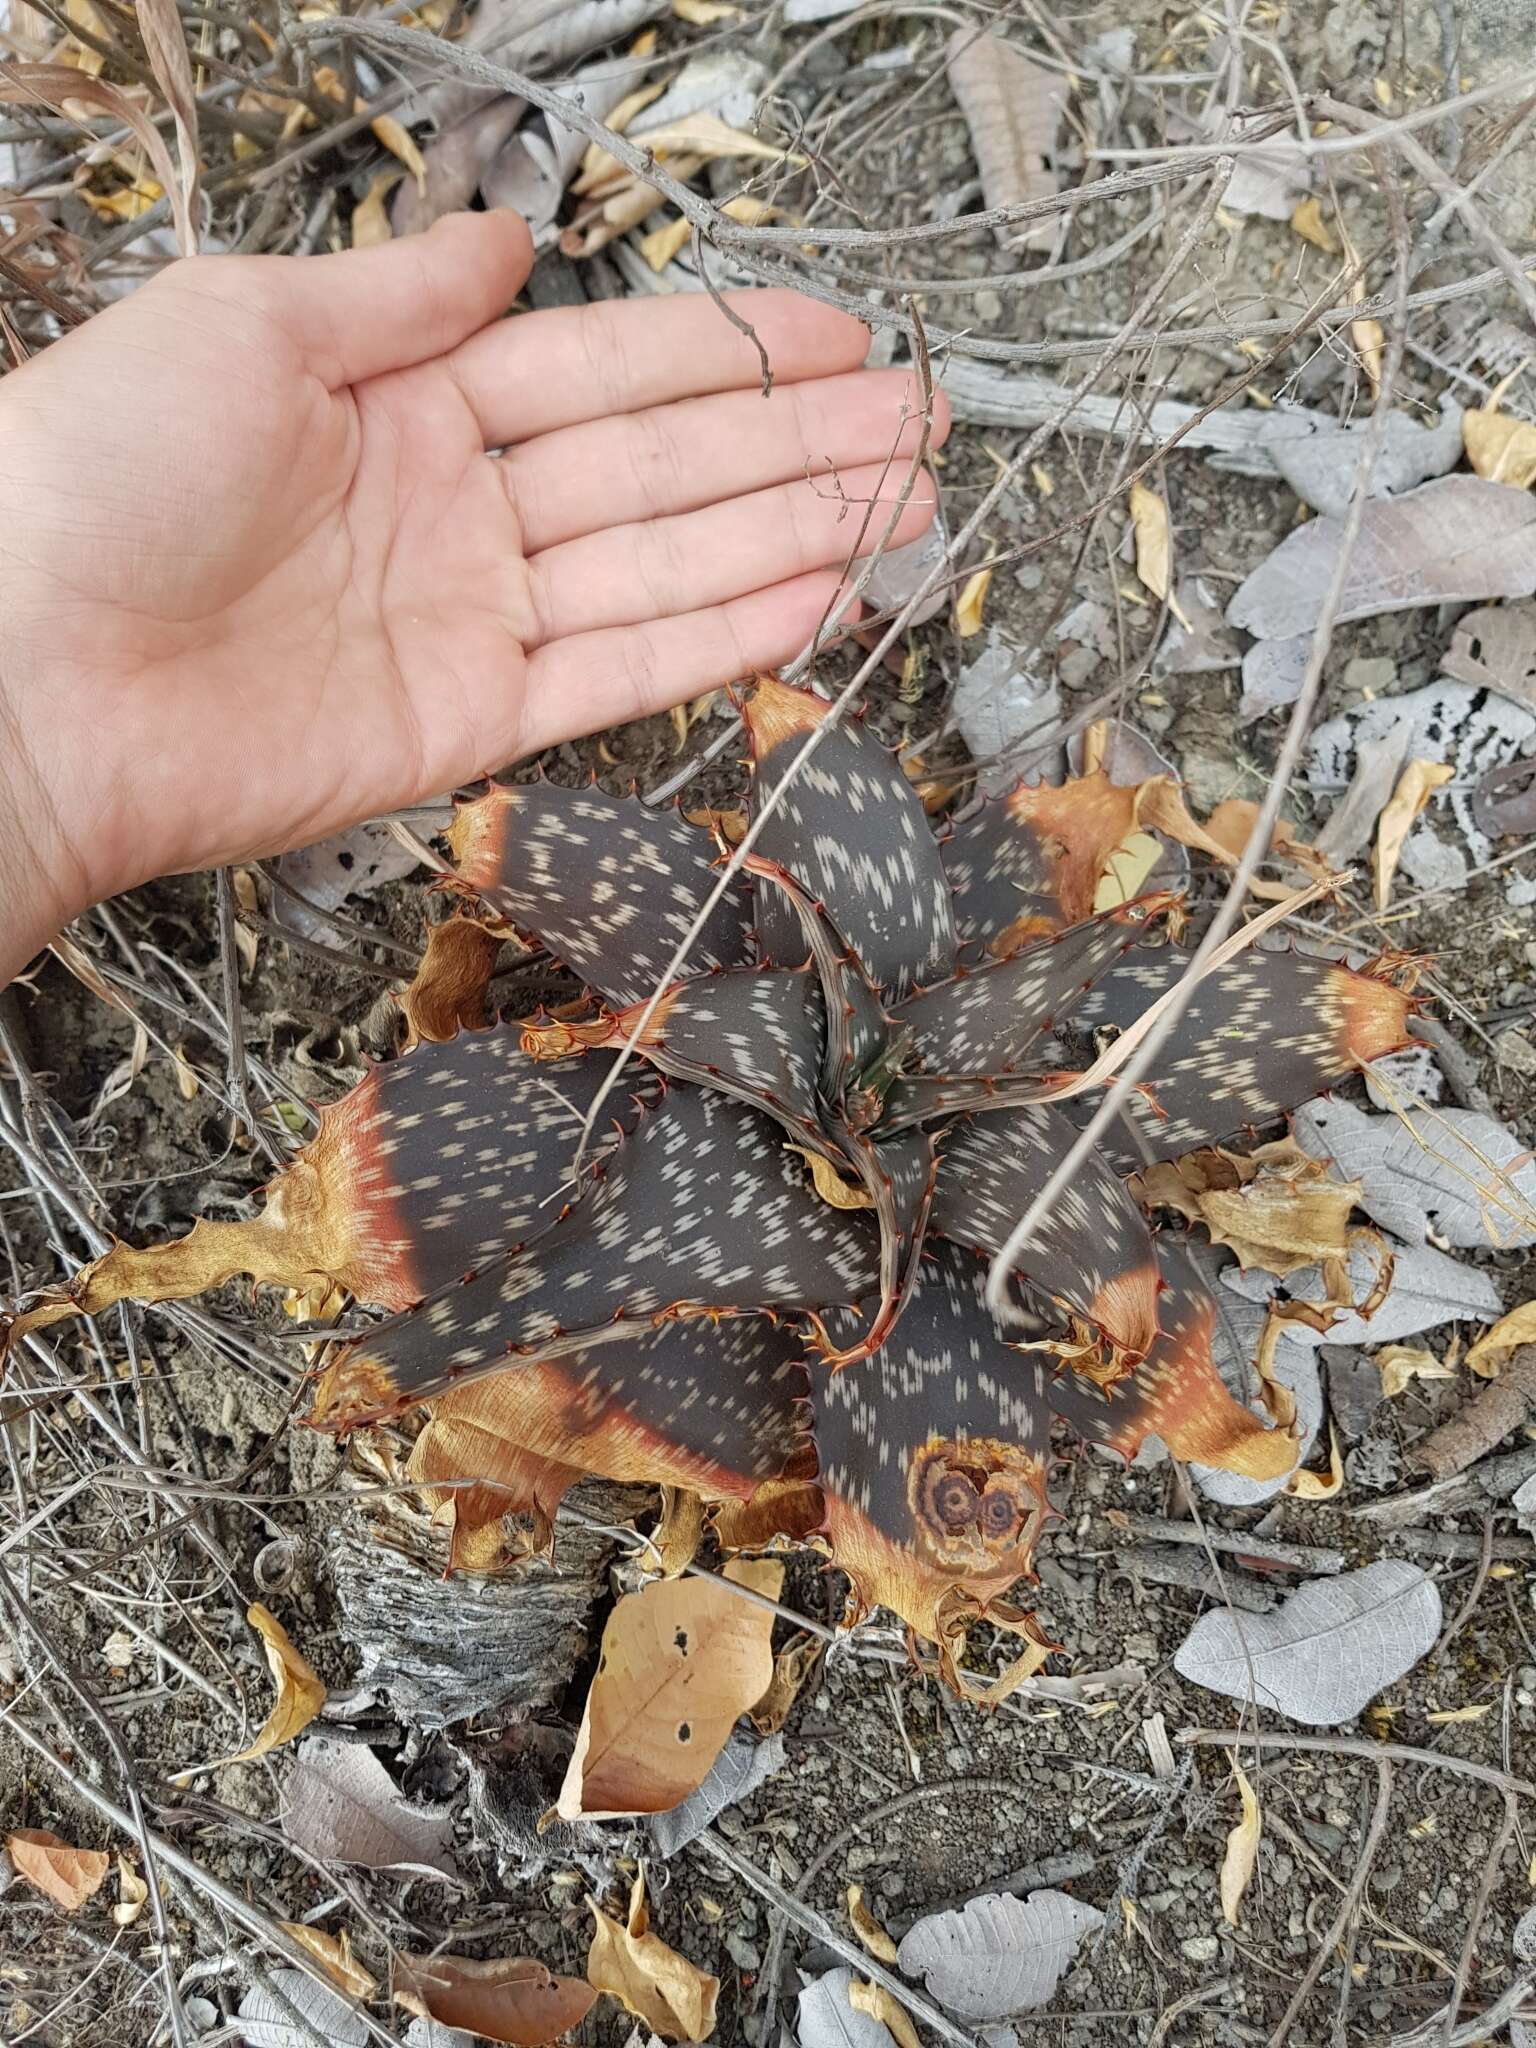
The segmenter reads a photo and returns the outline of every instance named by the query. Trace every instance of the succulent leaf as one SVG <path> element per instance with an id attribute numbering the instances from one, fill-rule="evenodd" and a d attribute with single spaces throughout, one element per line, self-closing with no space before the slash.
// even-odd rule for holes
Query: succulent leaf
<path id="1" fill-rule="evenodd" d="M 1095 1157 L 1047 1216 L 1020 1257 L 1017 1273 L 1029 1286 L 1100 1328 L 1119 1349 L 1139 1356 L 1151 1349 L 1158 1327 L 1158 1276 L 1150 1232 L 1143 1216 L 1117 1176 Z M 1056 1107 L 1039 1104 L 969 1121 L 945 1138 L 943 1166 L 932 1212 L 932 1229 L 973 1251 L 995 1255 L 1074 1140 L 1073 1126 Z"/>
<path id="2" fill-rule="evenodd" d="M 709 834 L 688 824 L 676 810 L 650 810 L 635 797 L 613 798 L 595 786 L 573 789 L 542 781 L 499 787 L 459 808 L 447 838 L 463 884 L 519 929 L 535 936 L 610 1003 L 621 1006 L 648 998 L 716 880 L 716 849 Z M 688 958 L 689 972 L 746 964 L 754 957 L 745 894 L 731 890 L 712 911 Z"/>
<path id="3" fill-rule="evenodd" d="M 359 1339 L 328 1373 L 316 1417 L 341 1430 L 394 1414 L 453 1385 L 504 1369 L 513 1355 L 535 1362 L 565 1357 L 603 1341 L 629 1341 L 629 1325 L 687 1310 L 705 1315 L 759 1309 L 817 1309 L 854 1302 L 878 1285 L 878 1241 L 864 1214 L 837 1212 L 819 1201 L 774 1125 L 730 1097 L 684 1087 L 671 1092 L 613 1157 L 599 1186 L 561 1222 L 517 1254 Z"/>
<path id="4" fill-rule="evenodd" d="M 1280 1478 L 1291 1469 L 1297 1447 L 1286 1431 L 1268 1428 L 1228 1392 L 1212 1360 L 1212 1336 L 1218 1311 L 1209 1289 L 1188 1255 L 1160 1241 L 1157 1259 L 1165 1287 L 1159 1303 L 1161 1331 L 1147 1357 L 1127 1376 L 1102 1385 L 1068 1368 L 1057 1371 L 1047 1387 L 1050 1407 L 1085 1438 L 1132 1459 L 1148 1435 L 1157 1435 L 1173 1454 L 1258 1479 Z"/>
<path id="5" fill-rule="evenodd" d="M 1108 1143 L 1104 1147 L 1130 1171 L 1149 1160 L 1172 1158 L 1255 1125 L 1328 1089 L 1369 1061 L 1404 1044 L 1414 1001 L 1390 980 L 1293 951 L 1266 951 L 1252 946 L 1204 979 L 1163 1045 L 1147 1081 L 1153 1098 L 1133 1097 L 1127 1108 L 1146 1150 Z M 1125 1028 L 1177 982 L 1189 964 L 1189 952 L 1171 945 L 1139 947 L 1131 958 L 1109 968 L 1077 1008 L 1071 1022 L 1080 1029 Z"/>
<path id="6" fill-rule="evenodd" d="M 1044 1518 L 1049 1426 L 1044 1365 L 1002 1343 L 982 1297 L 986 1270 L 954 1246 L 934 1246 L 914 1297 L 882 1350 L 852 1370 L 812 1375 L 811 1398 L 819 1483 L 824 1493 L 825 1530 L 835 1563 L 849 1574 L 864 1605 L 887 1605 L 930 1639 L 938 1637 L 940 1608 L 958 1588 L 980 1609 L 1029 1569 L 1033 1547 Z"/>
<path id="7" fill-rule="evenodd" d="M 423 1482 L 433 1507 L 451 1511 L 452 1561 L 471 1569 L 491 1569 L 502 1560 L 502 1520 L 508 1513 L 532 1516 L 540 1547 L 560 1496 L 580 1473 L 681 1486 L 719 1500 L 749 1501 L 759 1487 L 792 1469 L 808 1470 L 807 1374 L 798 1333 L 766 1316 L 744 1316 L 719 1323 L 671 1322 L 628 1341 L 603 1344 L 562 1361 L 496 1373 L 440 1396 L 412 1453 L 407 1476 Z"/>
<path id="8" fill-rule="evenodd" d="M 852 1343 L 835 1346 L 828 1352 L 827 1363 L 849 1366 L 871 1355 L 889 1338 L 917 1283 L 939 1163 L 934 1139 L 920 1131 L 878 1142 L 862 1132 L 845 1131 L 843 1144 L 868 1192 L 880 1232 L 880 1295 L 869 1325 Z"/>
<path id="9" fill-rule="evenodd" d="M 846 721 L 830 732 L 784 793 L 756 844 L 757 851 L 798 878 L 825 907 L 878 989 L 895 1000 L 950 972 L 955 956 L 955 930 L 944 866 L 920 797 L 892 754 L 858 723 Z M 764 676 L 743 706 L 754 751 L 754 797 L 777 787 L 829 708 L 824 700 Z M 761 960 L 790 965 L 804 957 L 799 926 L 780 896 L 759 889 L 756 918 Z"/>
<path id="10" fill-rule="evenodd" d="M 162 1301 L 187 1298 L 242 1273 L 261 1283 L 323 1293 L 337 1286 L 383 1308 L 402 1309 L 463 1276 L 551 1224 L 577 1193 L 567 1179 L 582 1121 L 611 1065 L 602 1057 L 538 1065 L 521 1052 L 514 1026 L 461 1035 L 446 1045 L 422 1047 L 370 1072 L 348 1095 L 323 1110 L 318 1133 L 267 1189 L 263 1211 L 250 1222 L 199 1221 L 185 1238 L 142 1248 L 118 1244 L 11 1326 L 11 1338 L 71 1314 L 95 1315 L 118 1300 Z M 635 1122 L 638 1096 L 657 1094 L 656 1081 L 637 1070 L 636 1081 L 612 1093 L 604 1142 Z"/>
<path id="11" fill-rule="evenodd" d="M 980 943 L 999 960 L 1067 925 L 1092 915 L 1098 883 L 1112 854 L 1136 826 L 1138 792 L 1115 783 L 1100 771 L 1059 785 L 1021 783 L 1005 798 L 986 802 L 957 823 L 943 853 L 953 892 L 957 929 L 961 940 Z"/>
<path id="12" fill-rule="evenodd" d="M 992 964 L 923 990 L 893 1009 L 893 1022 L 910 1027 L 913 1064 L 934 1074 L 959 1077 L 992 1077 L 1010 1072 L 1060 1017 L 1070 1016 L 1105 970 L 1144 940 L 1146 922 L 1171 900 L 1152 896 L 1093 917 Z"/>

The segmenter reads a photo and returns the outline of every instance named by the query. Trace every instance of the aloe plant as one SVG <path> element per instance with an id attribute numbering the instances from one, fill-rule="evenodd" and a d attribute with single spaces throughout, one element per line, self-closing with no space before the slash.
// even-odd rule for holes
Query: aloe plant
<path id="1" fill-rule="evenodd" d="M 1410 1000 L 1390 977 L 1290 951 L 1247 950 L 1201 983 L 1132 1109 L 1126 1155 L 1095 1153 L 1021 1256 L 1013 1281 L 1021 1323 L 995 1324 L 983 1297 L 988 1264 L 1077 1134 L 1046 1073 L 1064 1034 L 1125 1029 L 1184 971 L 1177 898 L 1162 893 L 1094 912 L 1105 863 L 1150 807 L 1099 773 L 985 804 L 940 837 L 895 758 L 856 721 L 823 734 L 640 1030 L 589 1170 L 570 1181 L 577 1129 L 717 878 L 722 844 L 677 812 L 541 780 L 496 788 L 459 810 L 450 838 L 463 891 L 568 964 L 591 994 L 584 1011 L 469 1031 L 381 1066 L 332 1108 L 251 1224 L 202 1224 L 176 1245 L 112 1251 L 18 1323 L 195 1291 L 237 1271 L 305 1290 L 336 1286 L 393 1313 L 327 1367 L 312 1419 L 340 1432 L 431 1404 L 411 1470 L 450 1504 L 457 1562 L 490 1563 L 509 1508 L 546 1518 L 577 1473 L 660 1481 L 707 1497 L 733 1540 L 818 1534 L 864 1604 L 887 1604 L 951 1658 L 962 1625 L 988 1612 L 1044 1641 L 1006 1595 L 1027 1571 L 1044 1518 L 1052 1417 L 1128 1458 L 1154 1432 L 1176 1453 L 1262 1477 L 1288 1471 L 1294 1447 L 1230 1397 L 1212 1363 L 1213 1300 L 1185 1252 L 1156 1235 L 1125 1184 L 1129 1170 L 1258 1125 L 1402 1043 Z M 756 789 L 775 787 L 827 713 L 822 700 L 765 678 L 746 702 Z"/>

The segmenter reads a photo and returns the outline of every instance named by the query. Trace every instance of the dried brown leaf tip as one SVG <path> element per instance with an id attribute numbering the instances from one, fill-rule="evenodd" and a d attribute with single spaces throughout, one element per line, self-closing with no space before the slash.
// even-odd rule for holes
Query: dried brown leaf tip
<path id="1" fill-rule="evenodd" d="M 892 1607 L 957 1683 L 965 1627 L 987 1615 L 1020 1637 L 1010 1684 L 1053 1649 L 1015 1599 L 1042 1529 L 1053 1420 L 1126 1457 L 1152 1432 L 1180 1454 L 1262 1478 L 1290 1471 L 1293 1444 L 1229 1396 L 1212 1361 L 1215 1302 L 1195 1266 L 1147 1217 L 1168 1195 L 1127 1176 L 1251 1134 L 1403 1042 L 1411 1003 L 1391 962 L 1361 972 L 1311 953 L 1248 946 L 1202 980 L 1129 1108 L 1136 1144 L 1110 1133 L 1018 1260 L 1013 1278 L 1034 1335 L 996 1325 L 984 1301 L 986 1268 L 1075 1136 L 1051 1094 L 1066 1047 L 1085 1066 L 1143 1018 L 1188 969 L 1181 905 L 1166 893 L 1124 898 L 1171 839 L 1226 865 L 1242 820 L 1201 828 L 1166 775 L 1125 789 L 1098 765 L 1058 789 L 1027 784 L 936 828 L 898 761 L 861 720 L 768 676 L 746 696 L 755 810 L 775 790 L 751 854 L 708 912 L 733 832 L 628 798 L 536 780 L 495 788 L 460 809 L 451 837 L 468 914 L 438 928 L 474 969 L 453 983 L 422 1040 L 334 1105 L 251 1224 L 201 1224 L 178 1245 L 115 1249 L 16 1325 L 195 1291 L 236 1273 L 319 1296 L 334 1286 L 395 1314 L 338 1353 L 319 1384 L 311 1420 L 339 1431 L 428 1406 L 409 1472 L 449 1531 L 455 1567 L 489 1571 L 547 1545 L 559 1499 L 578 1473 L 652 1482 L 705 1504 L 726 1547 L 816 1541 L 853 1582 L 853 1608 Z M 562 1811 L 638 1812 L 674 1802 L 771 1686 L 768 1614 L 723 1586 L 684 1575 L 619 1606 Z M 1346 1204 L 1297 1165 L 1254 1153 L 1181 1190 L 1176 1207 L 1262 1263 L 1337 1255 Z M 505 929 L 544 947 L 585 985 L 585 1001 L 560 1017 L 478 1026 L 473 991 L 492 937 Z M 622 1742 L 638 1694 L 609 1676 L 627 1663 L 665 1679 L 671 1778 L 642 1784 Z M 668 1650 L 651 1617 L 712 1597 L 725 1667 Z M 606 1090 L 614 1053 L 660 990 L 616 1089 Z M 663 1547 L 674 1566 L 699 1532 L 693 1506 Z"/>
<path id="2" fill-rule="evenodd" d="M 610 1917 L 594 1900 L 589 1902 L 594 1920 L 594 1933 L 588 1961 L 588 1981 L 596 1991 L 610 1995 L 666 2042 L 704 2042 L 713 2031 L 720 1980 L 700 1970 L 650 1931 L 643 1866 L 634 1879 L 625 1920 Z"/>

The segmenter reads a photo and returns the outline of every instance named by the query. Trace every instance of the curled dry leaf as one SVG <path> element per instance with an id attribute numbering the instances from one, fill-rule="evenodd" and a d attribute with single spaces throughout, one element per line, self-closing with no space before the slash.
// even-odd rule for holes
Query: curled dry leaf
<path id="1" fill-rule="evenodd" d="M 448 918 L 431 928 L 424 957 L 411 983 L 398 1000 L 406 1021 L 408 1048 L 423 1042 L 446 1043 L 463 1030 L 482 1028 L 487 1021 L 487 992 L 495 963 L 508 932 L 461 913 Z"/>
<path id="2" fill-rule="evenodd" d="M 806 1983 L 798 1994 L 796 2036 L 801 2048 L 890 2048 L 890 2034 L 881 2022 L 861 2006 L 852 2005 L 852 1993 L 856 1980 L 851 1970 L 842 1965 Z"/>
<path id="3" fill-rule="evenodd" d="M 1463 439 L 1470 466 L 1480 478 L 1526 490 L 1536 481 L 1536 425 L 1505 414 L 1492 403 L 1486 407 L 1468 407 L 1462 418 Z"/>
<path id="4" fill-rule="evenodd" d="M 589 1899 L 595 1925 L 587 1969 L 588 1981 L 595 1990 L 614 1997 L 665 2041 L 704 2041 L 713 2030 L 720 1981 L 697 1968 L 649 1931 L 643 1865 L 634 1880 L 625 1923 L 618 1922 Z"/>
<path id="5" fill-rule="evenodd" d="M 351 246 L 355 248 L 373 246 L 389 241 L 392 237 L 390 217 L 386 202 L 404 175 L 399 169 L 380 173 L 372 180 L 362 201 L 354 208 L 351 218 Z"/>
<path id="6" fill-rule="evenodd" d="M 770 1735 L 782 1730 L 790 1712 L 809 1678 L 819 1665 L 824 1645 L 821 1638 L 807 1634 L 790 1641 L 775 1655 L 773 1676 L 766 1691 L 750 1711 L 751 1724 L 759 1735 Z"/>
<path id="7" fill-rule="evenodd" d="M 1453 778 L 1454 770 L 1450 765 L 1429 760 L 1415 759 L 1408 762 L 1394 793 L 1381 814 L 1374 857 L 1375 895 L 1377 908 L 1383 911 L 1387 907 L 1396 870 L 1409 831 L 1435 790 Z"/>
<path id="8" fill-rule="evenodd" d="M 88 1901 L 104 1882 L 111 1860 L 105 1852 L 76 1848 L 47 1830 L 21 1829 L 6 1836 L 5 1848 L 18 1875 L 70 1913 Z"/>
<path id="9" fill-rule="evenodd" d="M 353 1955 L 348 1932 L 344 1927 L 338 1936 L 333 1936 L 316 1927 L 302 1923 L 283 1921 L 278 1923 L 288 1936 L 312 1955 L 333 1982 L 352 1997 L 367 2000 L 378 1988 L 377 1980 Z"/>
<path id="10" fill-rule="evenodd" d="M 171 110 L 175 125 L 179 176 L 176 183 L 181 202 L 177 210 L 179 248 L 183 257 L 197 254 L 196 228 L 199 196 L 199 126 L 195 86 L 182 18 L 174 0 L 136 0 L 136 19 L 155 80 Z M 181 239 L 181 223 L 190 226 L 190 239 Z"/>
<path id="11" fill-rule="evenodd" d="M 1469 1349 L 1466 1358 L 1468 1368 L 1483 1377 L 1497 1377 L 1511 1353 L 1522 1346 L 1536 1343 L 1536 1299 L 1519 1305 L 1504 1316 Z"/>
<path id="12" fill-rule="evenodd" d="M 870 1954 L 883 1963 L 894 1964 L 897 1959 L 897 1944 L 874 1916 L 865 1902 L 863 1884 L 853 1883 L 847 1887 L 847 1908 L 850 1921 L 861 1943 Z"/>
<path id="13" fill-rule="evenodd" d="M 849 1986 L 848 1997 L 851 2008 L 880 2022 L 894 2038 L 901 2048 L 920 2048 L 918 2035 L 908 2012 L 885 1986 L 856 1978 Z"/>
<path id="14" fill-rule="evenodd" d="M 556 1975 L 537 1959 L 516 1957 L 480 1961 L 446 1955 L 398 1957 L 391 1988 L 396 2002 L 421 2018 L 517 2048 L 540 2048 L 565 2036 L 585 2018 L 595 2001 L 596 1991 L 589 1982 Z"/>
<path id="15" fill-rule="evenodd" d="M 285 1629 L 267 1607 L 258 1601 L 247 1608 L 247 1621 L 262 1639 L 269 1667 L 278 1693 L 269 1715 L 249 1747 L 221 1761 L 226 1764 L 253 1760 L 293 1740 L 311 1722 L 327 1698 L 327 1688 L 289 1638 Z"/>
<path id="16" fill-rule="evenodd" d="M 949 40 L 946 61 L 950 84 L 968 126 L 987 208 L 1011 207 L 1052 197 L 1059 185 L 1050 163 L 1067 91 L 1065 79 L 1034 64 L 1003 37 L 961 27 Z M 1053 237 L 1053 223 L 1048 219 L 1022 227 L 1015 225 L 998 228 L 998 239 L 1009 248 L 1048 246 Z"/>
<path id="17" fill-rule="evenodd" d="M 119 1899 L 112 1909 L 113 1923 L 121 1928 L 131 1926 L 138 1920 L 149 1897 L 148 1887 L 133 1865 L 121 1853 L 117 1857 Z"/>
<path id="18" fill-rule="evenodd" d="M 1382 1345 L 1374 1354 L 1373 1362 L 1380 1374 L 1382 1396 L 1389 1399 L 1399 1397 L 1414 1378 L 1428 1381 L 1456 1378 L 1455 1368 L 1444 1363 L 1427 1349 L 1395 1343 Z M 1480 1349 L 1497 1335 L 1497 1328 L 1472 1348 Z M 1526 1341 L 1517 1337 L 1516 1342 Z"/>
<path id="19" fill-rule="evenodd" d="M 1134 537 L 1137 579 L 1158 599 L 1167 599 L 1170 588 L 1171 564 L 1171 532 L 1167 505 L 1162 495 L 1140 482 L 1131 486 L 1129 505 Z"/>
<path id="20" fill-rule="evenodd" d="M 1262 1828 L 1261 1812 L 1256 1793 L 1242 1769 L 1234 1764 L 1233 1771 L 1241 1802 L 1241 1818 L 1229 1833 L 1220 1874 L 1220 1895 L 1224 1920 L 1231 1926 L 1238 1926 L 1240 1903 L 1254 1872 Z"/>
<path id="21" fill-rule="evenodd" d="M 1285 1492 L 1295 1498 L 1314 1500 L 1332 1499 L 1341 1492 L 1344 1481 L 1343 1461 L 1336 1427 L 1330 1421 L 1329 1430 L 1329 1467 L 1325 1473 L 1303 1467 L 1293 1474 L 1286 1485 Z"/>
<path id="22" fill-rule="evenodd" d="M 988 563 L 974 572 L 968 579 L 959 593 L 956 604 L 957 631 L 962 639 L 972 638 L 982 630 L 984 605 L 993 574 L 993 567 Z"/>
<path id="23" fill-rule="evenodd" d="M 556 1810 L 564 1821 L 658 1813 L 676 1806 L 698 1787 L 720 1754 L 736 1720 L 762 1697 L 772 1679 L 771 1635 L 774 1613 L 709 1576 L 656 1582 L 618 1601 L 604 1632 L 601 1654 Z M 728 1580 L 774 1599 L 782 1586 L 782 1563 L 738 1560 L 725 1567 Z"/>
<path id="24" fill-rule="evenodd" d="M 16 62 L 0 57 L 0 103 L 26 107 L 47 106 L 69 118 L 78 119 L 77 106 L 96 108 L 129 127 L 150 160 L 158 187 L 169 195 L 180 248 L 187 254 L 197 247 L 196 230 L 188 204 L 186 183 L 179 177 L 165 141 L 140 102 L 115 85 L 66 64 Z M 138 212 L 145 208 L 137 202 L 151 181 L 141 179 L 127 197 Z"/>

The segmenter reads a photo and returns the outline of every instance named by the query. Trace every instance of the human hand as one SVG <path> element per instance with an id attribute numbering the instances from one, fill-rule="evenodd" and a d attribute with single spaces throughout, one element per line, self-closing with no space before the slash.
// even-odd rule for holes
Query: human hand
<path id="1" fill-rule="evenodd" d="M 863 524 L 865 550 L 878 541 L 921 428 L 909 374 L 859 371 L 868 337 L 860 322 L 784 291 L 751 293 L 744 303 L 777 379 L 765 402 L 755 348 L 701 295 L 500 317 L 529 272 L 532 245 L 518 216 L 461 214 L 389 247 L 309 258 L 211 257 L 177 264 L 0 383 L 0 983 L 71 915 L 150 876 L 276 852 L 427 797 L 563 739 L 660 709 L 797 653 L 826 611 Z M 919 483 L 892 540 L 913 540 L 932 518 L 931 490 Z"/>

